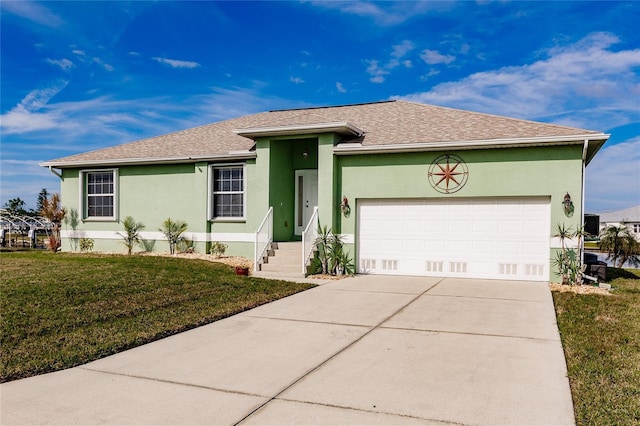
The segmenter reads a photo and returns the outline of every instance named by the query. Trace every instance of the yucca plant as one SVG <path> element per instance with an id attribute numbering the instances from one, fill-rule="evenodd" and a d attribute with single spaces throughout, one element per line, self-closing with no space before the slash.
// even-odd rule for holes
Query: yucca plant
<path id="1" fill-rule="evenodd" d="M 178 220 L 174 222 L 170 217 L 163 222 L 162 226 L 159 230 L 164 234 L 168 241 L 171 254 L 175 254 L 177 245 L 186 238 L 181 235 L 188 229 L 188 225 L 183 221 Z"/>
<path id="2" fill-rule="evenodd" d="M 127 216 L 122 223 L 125 229 L 125 234 L 119 233 L 117 234 L 124 240 L 124 244 L 127 249 L 127 254 L 131 255 L 135 244 L 140 244 L 141 242 L 140 231 L 145 228 L 144 224 L 140 222 L 136 222 L 133 217 Z"/>

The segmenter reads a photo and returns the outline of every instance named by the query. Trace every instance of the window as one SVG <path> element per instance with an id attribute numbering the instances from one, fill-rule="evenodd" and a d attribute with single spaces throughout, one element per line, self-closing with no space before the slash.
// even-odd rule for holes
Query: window
<path id="1" fill-rule="evenodd" d="M 86 171 L 82 172 L 84 189 L 83 209 L 84 217 L 90 219 L 108 219 L 115 220 L 116 216 L 116 170 L 100 170 L 98 171 Z"/>
<path id="2" fill-rule="evenodd" d="M 245 215 L 244 206 L 245 202 L 244 165 L 229 165 L 227 166 L 212 166 L 212 180 L 211 184 L 212 190 L 212 212 L 211 217 L 214 219 L 228 218 L 233 219 L 243 219 Z"/>
<path id="3" fill-rule="evenodd" d="M 640 224 L 634 224 L 633 227 L 633 232 L 637 234 L 640 234 Z"/>

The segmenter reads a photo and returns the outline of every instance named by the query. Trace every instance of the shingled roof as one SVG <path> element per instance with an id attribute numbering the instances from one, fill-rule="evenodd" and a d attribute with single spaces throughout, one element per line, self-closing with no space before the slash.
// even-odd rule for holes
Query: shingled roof
<path id="1" fill-rule="evenodd" d="M 292 128 L 307 128 L 312 132 L 333 123 L 343 123 L 362 132 L 345 133 L 341 145 L 350 144 L 355 150 L 380 147 L 420 146 L 424 149 L 448 143 L 472 144 L 476 141 L 525 140 L 544 142 L 556 138 L 563 141 L 593 139 L 604 143 L 608 137 L 601 132 L 530 121 L 404 101 L 385 101 L 364 104 L 271 111 L 254 114 L 97 150 L 48 161 L 41 165 L 59 168 L 95 165 L 204 161 L 218 158 L 250 156 L 255 143 L 251 138 L 252 129 L 270 129 L 271 133 Z"/>

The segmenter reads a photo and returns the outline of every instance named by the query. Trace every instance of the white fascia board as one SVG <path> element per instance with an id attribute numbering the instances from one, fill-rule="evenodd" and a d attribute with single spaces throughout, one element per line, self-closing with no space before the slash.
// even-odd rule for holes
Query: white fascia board
<path id="1" fill-rule="evenodd" d="M 475 149 L 498 148 L 539 146 L 560 145 L 583 144 L 585 140 L 606 142 L 610 135 L 606 134 L 590 134 L 588 135 L 583 135 L 552 137 L 520 138 L 465 141 L 459 141 L 408 143 L 384 145 L 377 145 L 365 146 L 361 143 L 342 143 L 335 146 L 333 150 L 335 154 L 349 155 L 363 153 L 409 152 L 428 151 L 459 149 Z"/>
<path id="2" fill-rule="evenodd" d="M 300 125 L 278 126 L 239 129 L 235 129 L 234 133 L 247 138 L 254 139 L 261 137 L 268 137 L 292 135 L 297 135 L 321 133 L 335 133 L 352 135 L 357 136 L 361 136 L 364 132 L 349 122 L 339 122 L 317 123 Z"/>
<path id="3" fill-rule="evenodd" d="M 130 158 L 107 160 L 101 160 L 59 161 L 49 161 L 38 164 L 43 167 L 62 168 L 91 167 L 98 166 L 142 165 L 163 164 L 192 163 L 203 161 L 216 161 L 239 160 L 256 158 L 256 152 L 252 151 L 235 151 L 225 154 L 198 156 L 155 158 Z"/>

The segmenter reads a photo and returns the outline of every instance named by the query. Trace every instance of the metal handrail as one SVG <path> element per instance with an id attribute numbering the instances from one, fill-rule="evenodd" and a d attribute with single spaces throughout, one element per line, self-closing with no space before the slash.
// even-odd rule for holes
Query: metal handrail
<path id="1" fill-rule="evenodd" d="M 260 225 L 255 233 L 254 254 L 254 272 L 257 272 L 259 266 L 262 262 L 263 257 L 269 246 L 273 241 L 273 207 L 270 207 Z M 263 232 L 266 224 L 266 234 Z"/>
<path id="2" fill-rule="evenodd" d="M 318 207 L 315 205 L 313 213 L 302 234 L 302 273 L 306 275 L 306 266 L 307 262 L 310 258 L 312 253 L 315 246 L 315 241 L 317 237 L 318 233 Z"/>

